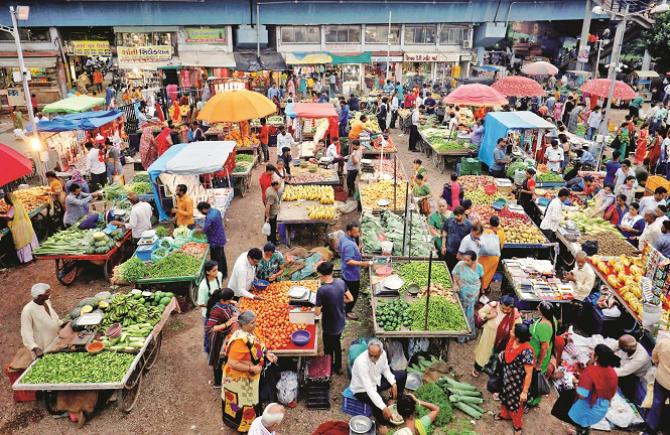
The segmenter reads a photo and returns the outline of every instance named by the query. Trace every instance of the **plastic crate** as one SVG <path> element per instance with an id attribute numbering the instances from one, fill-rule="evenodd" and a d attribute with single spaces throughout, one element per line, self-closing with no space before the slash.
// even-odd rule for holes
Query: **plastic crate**
<path id="1" fill-rule="evenodd" d="M 349 388 L 347 388 L 342 392 L 343 397 L 342 410 L 343 412 L 352 416 L 363 415 L 368 417 L 372 415 L 372 410 L 370 406 L 364 402 L 361 401 L 356 398 Z"/>

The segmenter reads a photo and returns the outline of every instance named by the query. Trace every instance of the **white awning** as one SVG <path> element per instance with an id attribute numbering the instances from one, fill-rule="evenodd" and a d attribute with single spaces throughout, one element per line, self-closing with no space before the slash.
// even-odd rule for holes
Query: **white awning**
<path id="1" fill-rule="evenodd" d="M 24 62 L 26 67 L 31 68 L 52 68 L 56 67 L 57 57 L 24 57 Z M 17 57 L 8 57 L 6 58 L 0 58 L 0 67 L 5 68 L 19 68 L 19 62 Z"/>
<path id="2" fill-rule="evenodd" d="M 635 71 L 635 74 L 640 78 L 658 78 L 659 76 L 659 74 L 657 72 L 649 70 L 650 71 Z"/>
<path id="3" fill-rule="evenodd" d="M 218 52 L 186 51 L 180 51 L 179 55 L 181 66 L 208 67 L 234 68 L 236 65 L 235 58 L 233 53 Z"/>

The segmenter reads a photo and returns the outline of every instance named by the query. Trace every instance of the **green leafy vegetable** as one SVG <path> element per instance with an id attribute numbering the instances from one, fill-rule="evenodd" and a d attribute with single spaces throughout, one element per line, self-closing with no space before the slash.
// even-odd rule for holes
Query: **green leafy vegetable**
<path id="1" fill-rule="evenodd" d="M 129 368 L 136 355 L 131 354 L 104 351 L 97 354 L 90 354 L 85 352 L 53 353 L 46 354 L 32 366 L 22 380 L 24 384 L 86 383 L 107 383 L 120 382 Z"/>
<path id="2" fill-rule="evenodd" d="M 432 403 L 440 407 L 440 411 L 434 424 L 435 427 L 442 427 L 448 424 L 453 419 L 453 410 L 447 396 L 439 386 L 434 383 L 422 384 L 415 392 L 416 399 Z M 429 411 L 425 408 L 417 406 L 417 417 L 419 418 L 428 414 Z"/>
<path id="3" fill-rule="evenodd" d="M 179 252 L 173 252 L 150 266 L 148 272 L 148 277 L 153 278 L 165 278 L 189 276 L 193 276 L 197 274 L 200 269 L 201 261 L 189 255 Z"/>
<path id="4" fill-rule="evenodd" d="M 462 331 L 467 330 L 467 324 L 462 309 L 457 303 L 451 302 L 440 296 L 431 296 L 429 301 L 428 330 L 433 331 Z M 420 298 L 415 302 L 411 303 L 408 310 L 409 314 L 412 319 L 411 330 L 424 330 L 425 320 L 426 298 Z"/>
<path id="5" fill-rule="evenodd" d="M 129 283 L 134 283 L 141 279 L 145 277 L 147 273 L 147 267 L 144 262 L 136 257 L 134 256 L 128 260 L 120 265 L 118 272 L 122 280 Z"/>
<path id="6" fill-rule="evenodd" d="M 415 261 L 402 264 L 394 268 L 394 272 L 396 273 L 405 281 L 401 291 L 404 291 L 411 284 L 416 284 L 423 290 L 428 284 L 428 276 L 429 262 L 425 261 Z M 446 289 L 452 288 L 450 275 L 444 262 L 434 261 L 432 265 L 431 276 L 431 283 L 440 283 Z"/>

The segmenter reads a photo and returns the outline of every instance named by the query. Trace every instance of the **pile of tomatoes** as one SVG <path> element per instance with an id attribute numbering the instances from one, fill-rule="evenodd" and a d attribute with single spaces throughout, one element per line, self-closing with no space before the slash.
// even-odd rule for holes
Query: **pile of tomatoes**
<path id="1" fill-rule="evenodd" d="M 315 292 L 319 286 L 319 282 L 315 280 L 308 281 L 283 281 L 270 284 L 264 291 L 253 291 L 254 294 L 263 298 L 263 300 L 250 299 L 244 298 L 240 301 L 239 307 L 240 311 L 251 310 L 256 314 L 256 333 L 263 341 L 268 349 L 279 349 L 286 348 L 291 342 L 290 337 L 292 333 L 299 329 L 303 329 L 305 325 L 294 324 L 289 321 L 289 303 L 288 290 L 294 286 L 301 286 L 306 287 Z"/>

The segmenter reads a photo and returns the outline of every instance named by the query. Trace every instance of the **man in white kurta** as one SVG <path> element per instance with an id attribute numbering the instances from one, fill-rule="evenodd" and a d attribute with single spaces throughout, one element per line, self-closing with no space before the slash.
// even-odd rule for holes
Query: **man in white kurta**
<path id="1" fill-rule="evenodd" d="M 58 315 L 53 308 L 49 300 L 50 292 L 50 287 L 48 284 L 38 283 L 31 288 L 31 293 L 33 300 L 24 306 L 21 315 L 21 331 L 22 341 L 24 345 L 32 354 L 34 358 L 42 356 L 43 352 L 47 347 L 56 337 L 60 329 L 61 321 Z"/>

